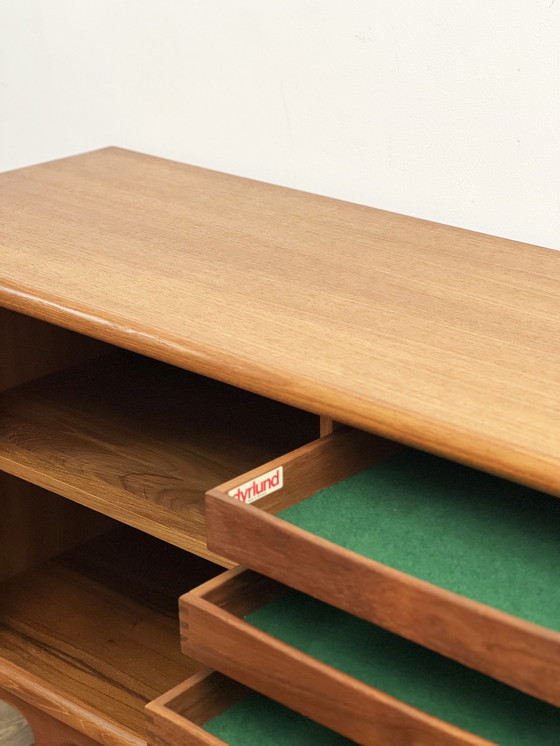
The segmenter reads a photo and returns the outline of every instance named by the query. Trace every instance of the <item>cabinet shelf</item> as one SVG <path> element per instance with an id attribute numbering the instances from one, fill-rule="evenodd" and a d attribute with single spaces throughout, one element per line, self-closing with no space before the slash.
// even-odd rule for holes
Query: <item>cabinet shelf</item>
<path id="1" fill-rule="evenodd" d="M 363 744 L 477 744 L 508 741 L 489 729 L 478 737 L 480 713 L 496 704 L 489 684 L 468 707 L 463 688 L 452 689 L 449 671 L 470 667 L 471 683 L 491 676 L 496 686 L 518 688 L 503 718 L 518 717 L 517 743 L 559 743 L 560 625 L 536 616 L 535 593 L 523 599 L 526 615 L 461 587 L 421 573 L 413 556 L 437 547 L 433 534 L 454 538 L 431 566 L 457 567 L 463 580 L 469 561 L 454 539 L 458 513 L 443 527 L 439 520 L 415 543 L 393 533 L 395 504 L 386 503 L 386 528 L 381 532 L 380 484 L 372 485 L 367 512 L 343 493 L 328 492 L 328 518 L 337 528 L 352 514 L 362 526 L 375 525 L 383 548 L 406 549 L 410 565 L 359 547 L 278 513 L 293 505 L 325 519 L 312 496 L 369 469 L 369 434 L 449 460 L 560 497 L 559 387 L 560 286 L 557 279 L 560 254 L 510 241 L 125 151 L 109 148 L 0 175 L 0 204 L 4 212 L 0 267 L 0 696 L 20 707 L 41 743 L 56 746 L 145 746 L 143 706 L 166 719 L 158 746 L 182 744 L 187 719 L 199 727 L 208 713 L 199 696 L 213 689 L 191 657 Z M 401 651 L 424 645 L 404 683 L 418 677 L 420 693 L 426 691 L 423 657 L 444 656 L 433 682 L 477 723 L 460 722 L 329 658 L 353 644 L 359 664 L 380 650 L 379 663 L 391 662 L 386 649 L 359 636 L 354 625 L 400 636 Z M 272 606 L 280 582 L 308 595 L 315 619 L 298 603 L 302 629 L 325 642 L 329 659 L 242 616 Z M 507 549 L 470 563 L 482 577 L 508 569 L 499 585 L 522 592 L 514 573 L 533 561 Z M 179 653 L 176 599 L 217 570 L 237 562 L 270 577 L 235 568 L 184 597 L 181 607 L 185 658 Z M 538 559 L 526 582 L 553 606 L 556 580 Z M 526 512 L 527 532 L 552 538 L 554 522 L 543 519 L 545 499 Z M 230 696 L 228 684 L 217 686 L 214 709 Z M 428 496 L 406 504 L 425 507 L 436 494 L 428 483 Z M 512 505 L 494 525 L 507 532 Z M 524 525 L 516 544 L 529 550 Z M 338 622 L 343 614 L 356 616 L 349 627 Z M 542 736 L 545 710 L 553 726 Z M 320 634 L 328 626 L 343 639 Z M 481 502 L 499 506 L 490 493 Z"/>
<path id="2" fill-rule="evenodd" d="M 70 552 L 65 553 L 0 585 L 0 687 L 101 743 L 137 746 L 144 743 L 144 708 L 147 702 L 158 697 L 200 669 L 199 664 L 181 654 L 178 641 L 177 599 L 181 592 L 213 576 L 219 568 L 214 565 L 128 527 L 122 526 Z"/>
<path id="3" fill-rule="evenodd" d="M 4 392 L 0 397 L 0 469 L 227 567 L 232 563 L 207 550 L 203 506 L 204 491 L 313 438 L 319 433 L 318 417 L 247 392 L 125 351 L 116 351 L 89 362 Z"/>

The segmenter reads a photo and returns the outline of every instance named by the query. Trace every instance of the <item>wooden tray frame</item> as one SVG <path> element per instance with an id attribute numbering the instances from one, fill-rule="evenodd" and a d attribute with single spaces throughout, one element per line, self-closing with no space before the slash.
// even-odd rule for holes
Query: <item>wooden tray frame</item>
<path id="1" fill-rule="evenodd" d="M 560 706 L 560 633 L 459 595 L 362 556 L 293 525 L 271 514 L 305 499 L 316 492 L 384 459 L 402 447 L 396 444 L 355 430 L 343 429 L 306 445 L 206 493 L 206 516 L 208 543 L 210 549 L 256 571 L 385 628 L 553 705 Z M 284 467 L 284 488 L 251 504 L 242 503 L 228 495 L 228 491 L 279 466 Z"/>
<path id="2" fill-rule="evenodd" d="M 284 593 L 288 589 L 275 581 L 242 568 L 235 568 L 209 581 L 180 598 L 180 615 L 183 652 L 220 671 L 227 676 L 289 707 L 364 746 L 376 746 L 389 743 L 394 746 L 489 746 L 496 745 L 406 704 L 393 697 L 323 663 L 245 622 L 242 617 Z"/>
<path id="3" fill-rule="evenodd" d="M 204 669 L 191 677 L 160 697 L 145 706 L 148 742 L 152 746 L 175 746 L 186 743 L 190 746 L 227 746 L 226 742 L 203 730 L 201 726 L 235 704 L 251 692 L 246 687 L 210 669 Z"/>

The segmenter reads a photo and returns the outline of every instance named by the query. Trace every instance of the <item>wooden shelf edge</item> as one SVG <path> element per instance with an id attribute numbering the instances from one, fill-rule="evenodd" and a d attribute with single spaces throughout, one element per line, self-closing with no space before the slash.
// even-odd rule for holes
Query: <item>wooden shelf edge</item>
<path id="1" fill-rule="evenodd" d="M 315 414 L 458 462 L 560 497 L 560 470 L 557 457 L 551 454 L 519 449 L 515 443 L 493 438 L 484 431 L 466 429 L 444 420 L 436 421 L 417 412 L 397 409 L 382 401 L 358 399 L 351 391 L 343 391 L 334 386 L 318 385 L 315 380 L 295 379 L 282 371 L 257 365 L 252 360 L 225 351 L 194 344 L 185 340 L 162 339 L 155 331 L 138 326 L 133 329 L 123 320 L 119 321 L 114 315 L 110 318 L 100 318 L 95 313 L 66 307 L 61 300 L 46 293 L 39 296 L 29 290 L 14 288 L 5 282 L 0 284 L 0 306 L 4 307 L 152 358 Z"/>
<path id="2" fill-rule="evenodd" d="M 141 736 L 125 728 L 116 722 L 94 710 L 73 701 L 61 690 L 51 685 L 46 685 L 42 680 L 10 662 L 0 658 L 0 686 L 24 701 L 83 734 L 108 746 L 146 746 L 146 740 Z"/>
<path id="3" fill-rule="evenodd" d="M 205 490 L 317 436 L 318 420 L 314 416 L 175 368 L 122 351 L 115 351 L 103 357 L 0 393 L 0 470 L 85 506 L 223 566 L 231 567 L 233 563 L 207 549 L 203 506 Z M 258 427 L 248 427 L 256 419 Z"/>
<path id="4" fill-rule="evenodd" d="M 162 508 L 163 517 L 162 521 L 156 521 L 153 516 L 148 516 L 129 511 L 119 503 L 81 490 L 74 484 L 71 494 L 66 485 L 55 478 L 0 454 L 0 471 L 53 493 L 144 532 L 170 544 L 228 569 L 234 567 L 236 563 L 208 549 L 206 541 L 189 535 L 186 531 L 180 532 L 165 523 L 166 514 Z M 170 511 L 166 511 L 171 523 L 177 522 L 177 516 Z"/>

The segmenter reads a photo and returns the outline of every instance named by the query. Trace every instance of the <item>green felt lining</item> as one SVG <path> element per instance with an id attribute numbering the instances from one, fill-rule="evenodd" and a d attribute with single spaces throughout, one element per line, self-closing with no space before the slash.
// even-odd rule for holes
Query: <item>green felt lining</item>
<path id="1" fill-rule="evenodd" d="M 560 632 L 560 499 L 412 449 L 407 449 L 385 461 L 336 484 L 285 510 L 280 515 L 282 519 L 357 553 L 454 592 Z"/>
<path id="2" fill-rule="evenodd" d="M 245 698 L 203 726 L 204 730 L 221 739 L 232 746 L 296 746 L 300 745 L 317 746 L 346 746 L 352 742 L 341 736 L 287 708 L 259 694 L 254 693 Z"/>
<path id="3" fill-rule="evenodd" d="M 560 709 L 542 702 L 365 621 L 296 591 L 289 591 L 286 595 L 250 614 L 245 619 L 252 625 L 320 660 L 423 711 L 503 746 L 558 746 L 560 742 Z"/>

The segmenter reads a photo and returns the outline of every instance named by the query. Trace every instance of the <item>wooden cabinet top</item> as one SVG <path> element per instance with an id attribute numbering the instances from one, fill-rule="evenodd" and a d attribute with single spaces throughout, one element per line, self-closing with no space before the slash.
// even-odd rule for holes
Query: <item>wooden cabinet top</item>
<path id="1" fill-rule="evenodd" d="M 111 148 L 0 175 L 0 305 L 25 313 L 427 450 L 560 494 L 560 253 L 502 239 L 116 149 Z"/>

